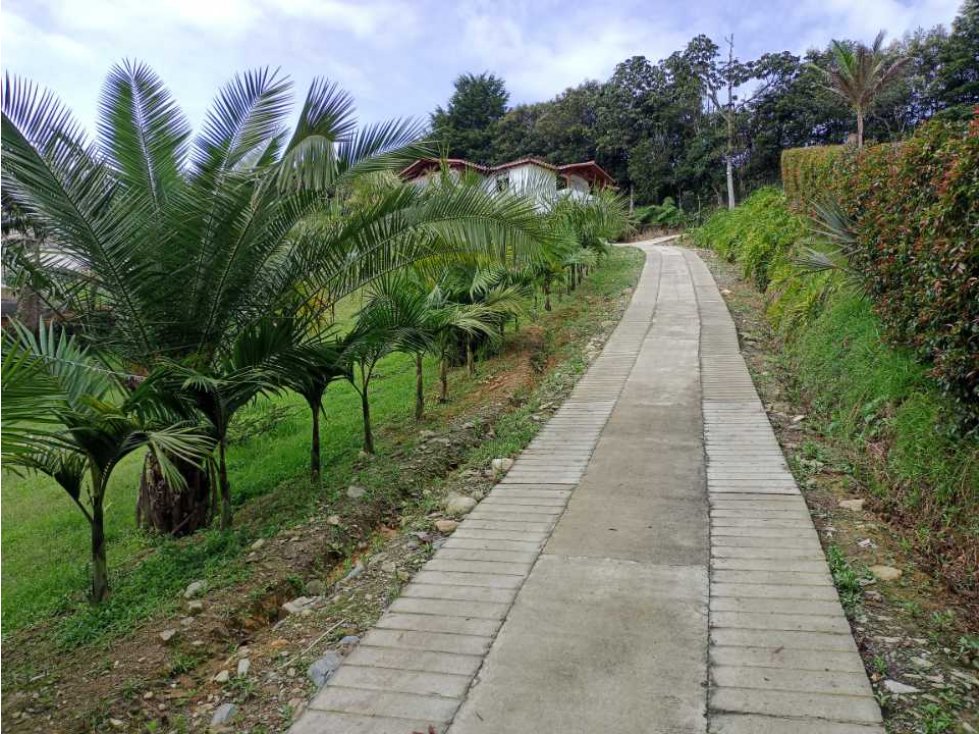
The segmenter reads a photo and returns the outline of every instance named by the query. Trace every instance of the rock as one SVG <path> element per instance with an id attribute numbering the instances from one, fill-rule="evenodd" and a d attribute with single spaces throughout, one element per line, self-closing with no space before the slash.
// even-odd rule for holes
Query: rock
<path id="1" fill-rule="evenodd" d="M 325 592 L 326 588 L 324 583 L 318 579 L 313 579 L 305 584 L 305 591 L 312 596 L 322 596 Z"/>
<path id="2" fill-rule="evenodd" d="M 884 688 L 890 693 L 899 695 L 920 693 L 920 690 L 912 686 L 890 679 L 886 679 L 883 683 Z"/>
<path id="3" fill-rule="evenodd" d="M 457 529 L 459 525 L 459 521 L 448 519 L 443 519 L 435 521 L 435 527 L 440 533 L 447 534 L 451 533 Z"/>
<path id="4" fill-rule="evenodd" d="M 386 561 L 381 564 L 381 571 L 385 573 L 391 574 L 395 573 L 397 569 L 397 565 L 395 561 Z"/>
<path id="5" fill-rule="evenodd" d="M 126 725 L 124 721 L 116 718 L 110 718 L 109 721 L 110 725 L 115 728 L 124 728 Z"/>
<path id="6" fill-rule="evenodd" d="M 861 511 L 864 509 L 865 499 L 853 499 L 851 500 L 844 500 L 839 502 L 838 505 L 841 508 L 853 511 Z"/>
<path id="7" fill-rule="evenodd" d="M 345 654 L 350 652 L 352 648 L 359 644 L 360 640 L 360 637 L 355 635 L 347 635 L 339 641 L 338 645 Z"/>
<path id="8" fill-rule="evenodd" d="M 215 682 L 221 684 L 227 683 L 230 679 L 230 671 L 225 669 L 218 672 L 212 679 Z"/>
<path id="9" fill-rule="evenodd" d="M 185 628 L 189 628 L 195 624 L 195 619 L 191 616 L 186 616 L 182 618 L 181 617 L 180 622 L 181 626 Z"/>
<path id="10" fill-rule="evenodd" d="M 503 458 L 492 459 L 491 466 L 494 471 L 499 474 L 504 474 L 512 468 L 514 461 L 512 458 L 505 457 Z"/>
<path id="11" fill-rule="evenodd" d="M 467 514 L 473 510 L 477 503 L 475 499 L 462 495 L 453 493 L 448 495 L 445 502 L 445 509 L 448 514 L 453 515 L 463 515 Z"/>
<path id="12" fill-rule="evenodd" d="M 250 547 L 251 551 L 256 551 L 262 548 L 265 544 L 266 540 L 260 538 L 253 543 Z"/>
<path id="13" fill-rule="evenodd" d="M 916 668 L 920 668 L 927 669 L 933 667 L 935 664 L 922 657 L 913 657 L 909 660 Z"/>
<path id="14" fill-rule="evenodd" d="M 175 629 L 166 629 L 160 633 L 160 639 L 165 643 L 169 643 L 177 634 L 179 632 Z"/>
<path id="15" fill-rule="evenodd" d="M 331 515 L 327 518 L 327 522 L 329 525 L 336 526 L 340 525 L 341 519 L 339 515 Z"/>
<path id="16" fill-rule="evenodd" d="M 343 581 L 346 581 L 354 579 L 361 575 L 366 570 L 366 566 L 364 564 L 362 560 L 358 559 L 353 567 L 344 578 Z"/>
<path id="17" fill-rule="evenodd" d="M 366 491 L 364 488 L 357 485 L 352 485 L 348 487 L 346 494 L 348 498 L 353 499 L 360 499 L 365 495 Z"/>
<path id="18" fill-rule="evenodd" d="M 874 565 L 869 568 L 870 572 L 878 579 L 884 581 L 891 581 L 899 579 L 904 574 L 901 570 L 896 568 L 884 565 Z"/>
<path id="19" fill-rule="evenodd" d="M 866 538 L 868 539 L 862 539 L 858 541 L 857 545 L 862 548 L 867 549 L 871 549 L 876 547 L 872 539 Z"/>
<path id="20" fill-rule="evenodd" d="M 220 726 L 228 722 L 233 717 L 237 710 L 237 706 L 232 703 L 223 703 L 215 711 L 211 720 L 211 726 Z"/>
<path id="21" fill-rule="evenodd" d="M 303 596 L 292 600 L 283 604 L 281 608 L 286 614 L 295 614 L 315 603 L 316 599 Z"/>
<path id="22" fill-rule="evenodd" d="M 420 430 L 419 433 L 419 437 L 426 440 L 434 437 L 437 435 L 436 432 L 429 430 Z"/>
<path id="23" fill-rule="evenodd" d="M 201 614 L 204 610 L 204 603 L 199 600 L 192 600 L 187 603 L 187 610 L 189 614 L 194 615 Z"/>
<path id="24" fill-rule="evenodd" d="M 473 422 L 469 421 L 462 424 L 462 428 L 466 430 L 470 430 L 475 428 L 476 424 Z"/>
<path id="25" fill-rule="evenodd" d="M 310 679 L 317 687 L 321 687 L 326 684 L 331 675 L 336 671 L 342 662 L 342 658 L 339 653 L 331 650 L 326 653 L 311 664 L 307 670 L 307 674 Z"/>
<path id="26" fill-rule="evenodd" d="M 242 677 L 247 676 L 248 672 L 249 672 L 251 663 L 249 658 L 244 658 L 239 661 L 237 667 L 237 676 Z"/>
<path id="27" fill-rule="evenodd" d="M 187 586 L 184 593 L 184 598 L 189 600 L 200 596 L 204 590 L 205 585 L 203 581 L 194 581 Z"/>
<path id="28" fill-rule="evenodd" d="M 288 700 L 288 705 L 293 715 L 293 719 L 297 719 L 300 713 L 302 712 L 306 705 L 306 700 L 299 697 L 295 697 Z"/>
<path id="29" fill-rule="evenodd" d="M 791 420 L 793 424 L 797 424 L 800 423 L 806 419 L 806 415 L 804 414 L 801 414 L 793 416 Z"/>

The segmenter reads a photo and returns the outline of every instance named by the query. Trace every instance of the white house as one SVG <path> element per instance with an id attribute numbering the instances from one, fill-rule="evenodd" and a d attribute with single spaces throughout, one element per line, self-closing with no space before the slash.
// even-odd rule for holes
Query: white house
<path id="1" fill-rule="evenodd" d="M 417 160 L 400 172 L 403 179 L 421 186 L 427 185 L 432 178 L 445 172 L 456 179 L 465 173 L 481 178 L 489 190 L 512 191 L 534 196 L 542 209 L 561 196 L 588 197 L 593 189 L 615 185 L 612 177 L 594 161 L 556 166 L 538 158 L 528 157 L 494 166 L 485 166 L 461 159 L 445 159 L 427 158 Z"/>

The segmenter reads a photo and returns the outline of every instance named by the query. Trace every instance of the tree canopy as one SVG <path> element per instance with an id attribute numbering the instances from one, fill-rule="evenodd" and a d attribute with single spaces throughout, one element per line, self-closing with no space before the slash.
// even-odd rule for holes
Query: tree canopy
<path id="1" fill-rule="evenodd" d="M 725 161 L 731 161 L 733 184 L 739 198 L 761 185 L 777 181 L 780 153 L 784 148 L 845 142 L 858 125 L 849 103 L 827 88 L 827 75 L 836 65 L 839 50 L 854 50 L 872 43 L 874 39 L 842 39 L 799 55 L 785 50 L 750 59 L 738 57 L 737 48 L 701 35 L 659 62 L 640 55 L 621 61 L 607 80 L 588 80 L 548 100 L 505 107 L 508 95 L 502 79 L 486 74 L 461 76 L 446 109 L 438 108 L 431 118 L 435 134 L 450 155 L 487 163 L 499 163 L 524 156 L 537 156 L 556 164 L 594 159 L 614 176 L 622 193 L 632 193 L 637 203 L 659 203 L 669 196 L 688 211 L 726 200 Z M 879 47 L 880 61 L 886 70 L 903 58 L 898 76 L 876 92 L 873 104 L 862 114 L 866 140 L 880 142 L 903 139 L 920 123 L 936 115 L 966 117 L 979 102 L 979 0 L 966 0 L 950 30 L 940 26 L 915 31 Z"/>

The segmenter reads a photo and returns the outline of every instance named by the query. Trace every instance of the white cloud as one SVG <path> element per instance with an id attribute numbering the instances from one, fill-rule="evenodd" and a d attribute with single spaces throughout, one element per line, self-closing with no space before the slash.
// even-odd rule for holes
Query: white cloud
<path id="1" fill-rule="evenodd" d="M 675 30 L 664 23 L 657 24 L 640 17 L 622 18 L 600 6 L 589 6 L 582 12 L 558 11 L 544 23 L 537 22 L 522 9 L 495 5 L 488 7 L 480 3 L 461 12 L 462 28 L 461 51 L 474 57 L 487 68 L 502 76 L 516 99 L 529 100 L 548 98 L 587 79 L 606 79 L 616 64 L 633 55 L 644 55 L 656 61 L 686 44 L 692 34 Z"/>

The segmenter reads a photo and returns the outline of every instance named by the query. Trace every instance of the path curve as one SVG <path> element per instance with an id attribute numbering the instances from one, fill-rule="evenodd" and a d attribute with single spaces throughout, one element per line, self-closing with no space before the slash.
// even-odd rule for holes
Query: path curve
<path id="1" fill-rule="evenodd" d="M 787 466 L 741 356 L 734 324 L 707 268 L 694 252 L 662 244 L 664 239 L 633 244 L 646 252 L 646 263 L 628 309 L 597 359 L 506 475 L 407 586 L 291 729 L 291 734 L 407 734 L 433 731 L 454 734 L 617 732 L 621 734 L 882 734 L 881 718 L 804 501 Z"/>

